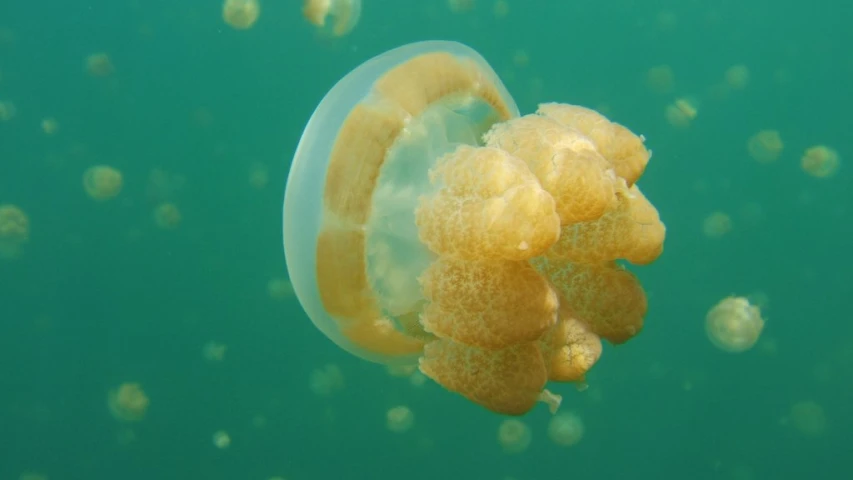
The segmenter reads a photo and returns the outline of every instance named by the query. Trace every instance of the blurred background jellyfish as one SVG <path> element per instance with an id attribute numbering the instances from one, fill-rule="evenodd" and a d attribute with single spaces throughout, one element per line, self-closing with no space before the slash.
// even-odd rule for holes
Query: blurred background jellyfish
<path id="1" fill-rule="evenodd" d="M 345 386 L 344 377 L 339 367 L 333 364 L 329 364 L 320 368 L 313 370 L 310 377 L 310 388 L 315 395 L 323 397 L 327 397 L 343 390 Z"/>
<path id="2" fill-rule="evenodd" d="M 288 177 L 284 205 L 284 243 L 288 270 L 296 295 L 314 324 L 340 347 L 365 359 L 385 364 L 414 365 L 435 382 L 496 413 L 521 416 L 542 401 L 555 413 L 561 399 L 545 388 L 547 382 L 580 382 L 601 356 L 601 339 L 620 345 L 641 331 L 648 302 L 639 280 L 616 260 L 645 266 L 661 255 L 666 230 L 656 210 L 636 185 L 651 157 L 640 136 L 585 107 L 554 103 L 542 104 L 536 113 L 523 116 L 491 67 L 476 51 L 455 42 L 420 42 L 398 48 L 367 61 L 338 82 L 316 109 L 300 140 Z"/>
<path id="3" fill-rule="evenodd" d="M 30 230 L 29 218 L 18 206 L 10 204 L 0 204 L 0 259 L 13 259 L 19 257 L 21 253 L 21 247 L 29 240 Z"/>
<path id="4" fill-rule="evenodd" d="M 102 201 L 111 199 L 117 196 L 121 191 L 123 184 L 123 176 L 119 171 L 112 167 L 104 165 L 96 165 L 89 168 L 84 172 L 83 179 L 84 188 L 88 196 L 95 200 Z"/>
<path id="5" fill-rule="evenodd" d="M 791 425 L 799 433 L 807 437 L 818 437 L 826 433 L 828 422 L 823 407 L 815 401 L 809 400 L 795 402 L 790 408 L 788 419 Z"/>
<path id="6" fill-rule="evenodd" d="M 584 425 L 582 420 L 577 414 L 570 412 L 562 412 L 552 417 L 549 422 L 547 432 L 548 436 L 554 444 L 567 447 L 575 445 L 582 439 L 584 432 Z"/>
<path id="7" fill-rule="evenodd" d="M 839 168 L 840 160 L 838 153 L 831 148 L 824 145 L 817 145 L 807 149 L 801 159 L 801 165 L 803 170 L 810 175 L 817 178 L 827 178 L 833 176 Z"/>
<path id="8" fill-rule="evenodd" d="M 153 217 L 156 225 L 161 229 L 174 229 L 178 227 L 182 220 L 182 214 L 176 205 L 170 202 L 165 202 L 156 206 L 153 213 Z"/>
<path id="9" fill-rule="evenodd" d="M 108 392 L 108 407 L 111 414 L 115 419 L 125 422 L 137 422 L 142 420 L 147 412 L 149 404 L 149 399 L 138 383 L 127 382 Z"/>
<path id="10" fill-rule="evenodd" d="M 776 161 L 779 157 L 784 147 L 784 144 L 778 131 L 774 130 L 761 130 L 749 138 L 747 145 L 748 152 L 753 159 L 761 163 L 770 163 Z"/>
<path id="11" fill-rule="evenodd" d="M 111 75 L 115 72 L 115 68 L 110 57 L 107 53 L 99 52 L 88 55 L 85 61 L 85 69 L 88 75 L 95 77 L 106 77 Z"/>
<path id="12" fill-rule="evenodd" d="M 341 37 L 346 35 L 352 31 L 357 24 L 359 20 L 361 12 L 361 0 L 304 0 L 303 11 L 303 15 L 308 22 L 320 29 L 321 33 L 335 37 Z"/>
<path id="13" fill-rule="evenodd" d="M 709 339 L 714 346 L 724 351 L 735 353 L 743 352 L 752 348 L 760 337 L 764 324 L 759 307 L 752 305 L 746 297 L 738 297 L 732 296 L 723 299 L 710 310 L 706 317 L 706 332 Z"/>
<path id="14" fill-rule="evenodd" d="M 236 30 L 246 30 L 252 28 L 259 18 L 260 12 L 260 5 L 258 0 L 224 0 L 222 15 L 224 22 Z"/>
<path id="15" fill-rule="evenodd" d="M 390 408 L 386 413 L 386 426 L 388 430 L 394 433 L 404 433 L 411 429 L 414 423 L 414 416 L 411 410 L 406 405 L 401 405 Z"/>
<path id="16" fill-rule="evenodd" d="M 497 437 L 498 442 L 504 452 L 510 454 L 516 454 L 521 453 L 527 450 L 532 440 L 532 435 L 529 426 L 521 420 L 512 418 L 503 420 L 499 426 Z"/>
<path id="17" fill-rule="evenodd" d="M 730 232 L 733 227 L 733 223 L 731 218 L 728 214 L 718 211 L 710 214 L 702 221 L 702 231 L 705 236 L 711 238 L 719 238 L 724 236 Z"/>

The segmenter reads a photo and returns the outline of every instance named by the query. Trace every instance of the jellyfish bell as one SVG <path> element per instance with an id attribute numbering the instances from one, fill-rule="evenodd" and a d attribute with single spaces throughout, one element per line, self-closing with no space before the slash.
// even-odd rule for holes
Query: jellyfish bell
<path id="1" fill-rule="evenodd" d="M 406 45 L 370 59 L 340 80 L 315 109 L 297 146 L 288 177 L 283 208 L 283 236 L 288 272 L 295 294 L 314 325 L 340 347 L 364 359 L 389 365 L 415 365 L 426 377 L 488 409 L 506 415 L 522 415 L 542 401 L 555 413 L 562 399 L 545 388 L 548 382 L 580 382 L 601 356 L 601 339 L 619 345 L 640 332 L 647 306 L 645 294 L 638 280 L 617 259 L 644 266 L 661 255 L 666 230 L 656 211 L 637 186 L 650 155 L 643 145 L 644 139 L 593 110 L 564 104 L 542 104 L 537 112 L 523 117 L 495 72 L 478 53 L 459 43 L 434 41 Z"/>
<path id="2" fill-rule="evenodd" d="M 342 348 L 366 360 L 395 364 L 416 364 L 423 347 L 422 341 L 399 334 L 399 323 L 382 314 L 378 295 L 388 300 L 384 308 L 400 312 L 423 301 L 417 280 L 433 256 L 419 241 L 413 213 L 435 157 L 452 150 L 458 144 L 475 145 L 493 121 L 518 116 L 517 106 L 487 62 L 476 51 L 455 42 L 430 41 L 406 45 L 372 58 L 345 76 L 327 93 L 310 118 L 297 147 L 288 175 L 284 204 L 284 244 L 288 270 L 295 293 L 315 326 Z M 427 79 L 420 84 L 414 75 L 425 72 L 432 81 L 449 72 L 455 76 L 457 92 L 428 89 Z M 402 266 L 390 265 L 390 256 L 381 254 L 396 245 L 401 247 L 394 250 Z M 422 60 L 421 72 L 404 69 L 413 60 Z M 375 239 L 365 251 L 368 235 Z M 379 179 L 379 166 L 387 171 Z M 429 73 L 431 66 L 443 68 Z M 397 140 L 394 150 L 385 152 Z"/>

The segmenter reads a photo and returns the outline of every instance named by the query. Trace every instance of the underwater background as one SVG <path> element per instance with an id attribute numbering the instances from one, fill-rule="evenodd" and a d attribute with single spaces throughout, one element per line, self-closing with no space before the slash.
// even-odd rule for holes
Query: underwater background
<path id="1" fill-rule="evenodd" d="M 853 221 L 850 116 L 853 105 L 853 7 L 843 2 L 743 1 L 363 0 L 360 20 L 346 36 L 332 37 L 305 20 L 301 0 L 260 0 L 257 20 L 244 29 L 225 21 L 222 1 L 70 1 L 0 2 L 0 206 L 8 207 L 0 218 L 0 479 L 185 479 L 551 479 L 555 478 L 846 479 L 853 446 L 853 320 L 850 313 Z M 664 254 L 651 265 L 634 269 L 649 297 L 644 331 L 625 345 L 606 347 L 582 389 L 570 384 L 549 386 L 583 425 L 582 439 L 566 448 L 547 435 L 551 413 L 542 405 L 520 419 L 530 431 L 529 445 L 516 448 L 498 438 L 502 418 L 412 372 L 393 372 L 345 353 L 320 333 L 306 316 L 289 286 L 282 246 L 282 199 L 291 157 L 310 114 L 335 82 L 367 59 L 400 45 L 428 39 L 457 40 L 477 50 L 499 74 L 525 114 L 548 100 L 589 106 L 644 136 L 653 156 L 640 184 L 668 228 Z M 765 325 L 753 348 L 739 354 L 722 351 L 705 334 L 706 313 L 729 295 L 743 296 L 760 307 Z M 144 391 L 144 402 L 125 412 L 115 404 L 122 385 Z M 388 410 L 402 405 L 414 419 L 402 427 L 389 424 Z M 780 141 L 750 149 L 751 137 L 770 129 Z"/>

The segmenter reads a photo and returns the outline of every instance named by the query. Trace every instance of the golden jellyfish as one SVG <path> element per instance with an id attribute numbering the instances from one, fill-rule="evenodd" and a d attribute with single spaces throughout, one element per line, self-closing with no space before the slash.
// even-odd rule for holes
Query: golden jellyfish
<path id="1" fill-rule="evenodd" d="M 217 431 L 213 434 L 212 441 L 215 447 L 219 449 L 227 449 L 231 444 L 231 436 L 225 431 L 221 430 Z"/>
<path id="2" fill-rule="evenodd" d="M 284 246 L 288 272 L 298 299 L 315 326 L 342 348 L 362 358 L 388 365 L 417 365 L 425 376 L 493 412 L 521 416 L 541 401 L 555 412 L 561 399 L 546 388 L 547 382 L 581 382 L 600 357 L 602 339 L 620 345 L 641 331 L 648 301 L 639 280 L 617 260 L 645 266 L 661 255 L 666 230 L 655 209 L 637 185 L 650 157 L 642 138 L 590 108 L 554 103 L 542 104 L 536 113 L 520 116 L 516 104 L 488 63 L 477 52 L 457 42 L 417 42 L 392 50 L 362 64 L 338 82 L 316 109 L 300 140 L 290 170 L 284 199 Z"/>
<path id="3" fill-rule="evenodd" d="M 111 199 L 117 196 L 121 191 L 123 184 L 123 176 L 119 171 L 112 167 L 104 165 L 97 165 L 89 168 L 84 172 L 83 179 L 84 188 L 89 197 L 95 200 L 102 201 Z"/>
<path id="4" fill-rule="evenodd" d="M 388 430 L 394 433 L 404 433 L 411 429 L 414 423 L 414 416 L 411 410 L 406 406 L 401 405 L 390 408 L 386 413 L 386 426 Z"/>
<path id="5" fill-rule="evenodd" d="M 115 72 L 115 68 L 109 55 L 105 53 L 95 53 L 90 55 L 86 58 L 85 65 L 86 72 L 91 76 L 96 77 L 106 77 L 111 75 Z"/>
<path id="6" fill-rule="evenodd" d="M 557 414 L 550 419 L 547 430 L 548 437 L 557 445 L 569 447 L 578 444 L 584 435 L 584 425 L 582 420 L 577 414 L 569 412 Z"/>
<path id="7" fill-rule="evenodd" d="M 804 171 L 813 177 L 822 178 L 827 178 L 833 176 L 839 168 L 840 160 L 838 153 L 833 149 L 823 145 L 819 145 L 808 148 L 801 159 L 801 166 Z"/>
<path id="8" fill-rule="evenodd" d="M 249 175 L 249 184 L 254 188 L 259 190 L 265 188 L 269 180 L 269 175 L 267 167 L 264 164 L 255 162 L 250 166 Z"/>
<path id="9" fill-rule="evenodd" d="M 472 11 L 476 5 L 476 0 L 447 0 L 448 8 L 454 13 L 463 13 Z"/>
<path id="10" fill-rule="evenodd" d="M 685 128 L 689 127 L 698 114 L 698 110 L 693 101 L 686 98 L 679 98 L 674 103 L 667 105 L 664 112 L 668 123 L 674 127 L 679 128 Z"/>
<path id="11" fill-rule="evenodd" d="M 361 0 L 304 0 L 303 11 L 303 15 L 308 22 L 320 29 L 322 33 L 336 37 L 341 37 L 346 35 L 352 31 L 359 21 L 361 12 Z"/>
<path id="12" fill-rule="evenodd" d="M 324 397 L 330 396 L 344 389 L 345 385 L 343 374 L 337 365 L 329 364 L 321 368 L 316 369 L 312 371 L 310 379 L 310 388 L 314 394 Z"/>
<path id="13" fill-rule="evenodd" d="M 108 391 L 108 407 L 113 417 L 120 421 L 131 422 L 136 422 L 143 419 L 147 411 L 149 404 L 149 399 L 138 383 L 133 383 L 130 382 L 121 384 L 118 388 Z"/>
<path id="14" fill-rule="evenodd" d="M 178 227 L 182 220 L 182 215 L 177 206 L 169 202 L 165 202 L 156 206 L 153 213 L 153 217 L 156 225 L 162 229 L 174 229 Z"/>
<path id="15" fill-rule="evenodd" d="M 260 12 L 260 5 L 258 0 L 225 0 L 222 9 L 222 15 L 224 22 L 236 30 L 244 30 L 252 28 L 259 18 Z"/>
<path id="16" fill-rule="evenodd" d="M 510 6 L 507 0 L 495 0 L 492 10 L 493 14 L 496 18 L 506 18 L 510 11 Z"/>
<path id="17" fill-rule="evenodd" d="M 751 157 L 755 160 L 761 163 L 770 163 L 776 161 L 779 157 L 784 147 L 784 144 L 778 131 L 774 130 L 761 130 L 749 138 L 747 145 L 747 149 Z"/>
<path id="18" fill-rule="evenodd" d="M 28 242 L 30 234 L 30 224 L 29 219 L 22 209 L 15 205 L 9 204 L 0 204 L 0 259 L 7 259 L 11 260 L 20 256 L 22 246 Z"/>
<path id="19" fill-rule="evenodd" d="M 10 101 L 4 101 L 0 100 L 0 121 L 6 122 L 12 120 L 16 115 L 17 111 L 16 107 L 14 103 Z"/>
<path id="20" fill-rule="evenodd" d="M 752 305 L 746 297 L 729 296 L 718 303 L 707 313 L 705 324 L 706 333 L 712 344 L 719 349 L 727 352 L 738 353 L 746 351 L 752 348 L 758 340 L 764 327 L 764 321 L 759 307 Z"/>
<path id="21" fill-rule="evenodd" d="M 528 448 L 532 440 L 532 435 L 529 426 L 521 420 L 512 418 L 503 420 L 499 426 L 497 438 L 499 444 L 505 453 L 512 454 L 522 453 Z"/>
<path id="22" fill-rule="evenodd" d="M 43 131 L 46 135 L 53 135 L 57 133 L 59 129 L 59 122 L 54 118 L 50 117 L 42 120 L 41 127 Z"/>
<path id="23" fill-rule="evenodd" d="M 828 425 L 826 415 L 822 406 L 816 402 L 809 400 L 795 403 L 791 406 L 789 414 L 789 422 L 798 432 L 807 437 L 816 437 L 825 433 Z"/>
<path id="24" fill-rule="evenodd" d="M 668 65 L 658 65 L 650 68 L 646 74 L 646 86 L 656 93 L 663 94 L 671 92 L 674 86 L 674 74 L 672 68 Z"/>
<path id="25" fill-rule="evenodd" d="M 710 214 L 703 220 L 702 227 L 703 234 L 707 237 L 712 238 L 719 238 L 730 232 L 732 228 L 732 219 L 728 214 L 718 211 Z"/>
<path id="26" fill-rule="evenodd" d="M 725 82 L 728 87 L 734 90 L 742 90 L 749 84 L 750 74 L 748 67 L 738 64 L 740 65 L 734 65 L 727 69 L 724 75 Z"/>
<path id="27" fill-rule="evenodd" d="M 211 362 L 220 362 L 224 360 L 225 354 L 227 350 L 227 345 L 221 344 L 214 341 L 210 341 L 204 345 L 202 350 L 202 354 L 205 360 Z"/>

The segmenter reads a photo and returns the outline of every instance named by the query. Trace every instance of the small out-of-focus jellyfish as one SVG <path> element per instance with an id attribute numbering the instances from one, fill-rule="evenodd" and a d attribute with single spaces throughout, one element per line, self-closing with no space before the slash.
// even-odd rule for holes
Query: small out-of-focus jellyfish
<path id="1" fill-rule="evenodd" d="M 361 0 L 304 0 L 303 15 L 309 23 L 321 29 L 322 33 L 336 37 L 341 37 L 346 35 L 352 31 L 359 21 L 362 7 Z"/>
<path id="2" fill-rule="evenodd" d="M 21 247 L 29 240 L 30 232 L 30 224 L 28 216 L 18 206 L 10 204 L 0 204 L 0 259 L 5 259 L 10 260 L 19 257 L 21 252 Z"/>
<path id="3" fill-rule="evenodd" d="M 672 68 L 668 65 L 658 65 L 650 68 L 646 74 L 646 84 L 648 88 L 657 93 L 662 94 L 671 92 L 674 86 L 674 74 Z"/>
<path id="4" fill-rule="evenodd" d="M 758 340 L 764 327 L 764 321 L 761 316 L 760 308 L 751 304 L 747 298 L 730 296 L 717 303 L 707 314 L 705 324 L 706 334 L 713 345 L 723 351 L 734 353 L 744 352 L 752 348 Z"/>
<path id="5" fill-rule="evenodd" d="M 584 425 L 582 419 L 574 413 L 568 412 L 564 412 L 556 415 L 551 418 L 548 425 L 547 433 L 549 438 L 558 445 L 566 447 L 576 445 L 582 439 L 584 432 Z"/>
<path id="6" fill-rule="evenodd" d="M 15 104 L 10 101 L 6 101 L 0 100 L 0 121 L 6 122 L 11 120 L 16 116 L 17 110 Z"/>
<path id="7" fill-rule="evenodd" d="M 493 15 L 497 18 L 504 18 L 508 15 L 510 10 L 510 6 L 508 0 L 495 0 L 492 11 L 493 11 Z"/>
<path id="8" fill-rule="evenodd" d="M 728 87 L 734 90 L 742 90 L 748 85 L 750 77 L 749 69 L 744 65 L 734 65 L 727 69 L 724 76 L 725 82 Z"/>
<path id="9" fill-rule="evenodd" d="M 840 165 L 840 158 L 837 152 L 831 148 L 824 145 L 818 145 L 807 149 L 801 159 L 801 166 L 804 171 L 813 177 L 822 178 L 827 178 L 833 176 L 837 171 Z"/>
<path id="10" fill-rule="evenodd" d="M 112 167 L 104 165 L 96 165 L 89 168 L 84 172 L 83 179 L 84 189 L 90 198 L 101 201 L 111 199 L 117 196 L 121 191 L 123 184 L 123 176 L 119 171 Z"/>
<path id="11" fill-rule="evenodd" d="M 541 104 L 536 113 L 521 116 L 514 101 L 487 62 L 472 49 L 454 42 L 421 42 L 392 50 L 362 64 L 335 85 L 316 109 L 301 138 L 288 176 L 284 206 L 284 244 L 289 276 L 298 299 L 314 324 L 339 346 L 363 358 L 385 364 L 418 365 L 421 372 L 439 384 L 496 413 L 521 416 L 542 401 L 554 412 L 561 400 L 546 388 L 547 382 L 582 382 L 601 355 L 601 339 L 620 345 L 641 331 L 648 302 L 639 280 L 616 260 L 645 266 L 662 254 L 665 230 L 657 212 L 637 186 L 650 157 L 641 137 L 590 108 L 556 103 Z"/>
<path id="12" fill-rule="evenodd" d="M 728 214 L 718 211 L 710 214 L 703 220 L 702 227 L 702 231 L 705 236 L 711 238 L 719 238 L 730 232 L 732 228 L 732 219 Z"/>
<path id="13" fill-rule="evenodd" d="M 91 76 L 96 77 L 106 77 L 111 75 L 115 72 L 115 68 L 109 55 L 105 53 L 95 53 L 90 55 L 86 58 L 85 65 L 86 72 Z"/>
<path id="14" fill-rule="evenodd" d="M 292 298 L 294 294 L 294 290 L 290 281 L 284 278 L 272 278 L 267 285 L 267 290 L 270 297 L 277 300 Z"/>
<path id="15" fill-rule="evenodd" d="M 155 168 L 150 171 L 147 185 L 146 186 L 146 197 L 151 201 L 157 203 L 163 202 L 177 194 L 184 187 L 186 180 L 183 175 L 172 173 L 159 168 Z"/>
<path id="16" fill-rule="evenodd" d="M 202 351 L 203 356 L 207 361 L 212 362 L 220 362 L 224 360 L 224 357 L 228 346 L 212 341 L 205 344 Z"/>
<path id="17" fill-rule="evenodd" d="M 122 384 L 118 387 L 109 391 L 107 401 L 109 410 L 112 416 L 118 420 L 128 422 L 136 422 L 143 419 L 149 406 L 149 399 L 138 383 L 132 383 L 128 382 Z"/>
<path id="18" fill-rule="evenodd" d="M 698 111 L 695 105 L 691 100 L 684 98 L 679 98 L 673 103 L 665 107 L 665 116 L 668 122 L 671 125 L 677 128 L 688 128 L 698 114 Z"/>
<path id="19" fill-rule="evenodd" d="M 337 365 L 329 364 L 321 368 L 312 371 L 310 379 L 310 388 L 314 394 L 324 397 L 330 396 L 344 389 L 345 384 L 343 374 Z"/>
<path id="20" fill-rule="evenodd" d="M 404 433 L 411 429 L 414 423 L 414 415 L 410 409 L 407 406 L 401 405 L 390 408 L 386 413 L 386 426 L 391 432 L 398 433 Z"/>
<path id="21" fill-rule="evenodd" d="M 797 431 L 805 436 L 812 437 L 816 437 L 825 433 L 828 425 L 826 415 L 822 406 L 816 402 L 810 400 L 797 402 L 791 406 L 789 414 L 789 422 Z"/>
<path id="22" fill-rule="evenodd" d="M 476 5 L 476 0 L 447 0 L 448 8 L 454 13 L 463 13 L 472 11 Z"/>
<path id="23" fill-rule="evenodd" d="M 527 51 L 522 49 L 518 49 L 514 51 L 512 59 L 513 63 L 516 67 L 525 67 L 529 64 L 530 60 L 529 55 Z"/>
<path id="24" fill-rule="evenodd" d="M 23 472 L 18 478 L 18 480 L 48 480 L 48 476 L 40 473 L 32 472 Z"/>
<path id="25" fill-rule="evenodd" d="M 231 436 L 225 431 L 221 430 L 214 433 L 212 439 L 214 446 L 219 449 L 227 449 L 231 444 Z"/>
<path id="26" fill-rule="evenodd" d="M 670 10 L 662 10 L 657 13 L 656 18 L 656 23 L 659 30 L 664 31 L 672 31 L 677 27 L 679 22 L 678 17 L 676 13 Z"/>
<path id="27" fill-rule="evenodd" d="M 43 119 L 41 123 L 41 127 L 44 133 L 48 135 L 53 135 L 57 133 L 59 129 L 59 123 L 55 118 L 49 117 L 44 119 Z"/>
<path id="28" fill-rule="evenodd" d="M 747 149 L 751 157 L 755 160 L 761 163 L 770 163 L 776 161 L 779 157 L 784 147 L 784 144 L 778 131 L 774 130 L 761 130 L 750 137 L 747 143 Z"/>
<path id="29" fill-rule="evenodd" d="M 242 30 L 250 29 L 258 20 L 260 13 L 260 4 L 258 0 L 225 0 L 222 9 L 222 16 L 225 23 L 235 29 Z"/>
<path id="30" fill-rule="evenodd" d="M 259 190 L 264 188 L 268 184 L 269 178 L 268 168 L 262 163 L 257 162 L 250 165 L 249 176 L 249 184 L 254 188 Z"/>
<path id="31" fill-rule="evenodd" d="M 510 418 L 502 421 L 498 429 L 497 439 L 499 444 L 505 453 L 514 454 L 521 453 L 527 450 L 532 440 L 532 435 L 530 429 L 527 424 L 518 419 Z"/>
<path id="32" fill-rule="evenodd" d="M 174 229 L 178 227 L 182 220 L 182 215 L 177 206 L 169 202 L 165 202 L 156 206 L 153 213 L 153 217 L 156 225 L 162 229 Z"/>

